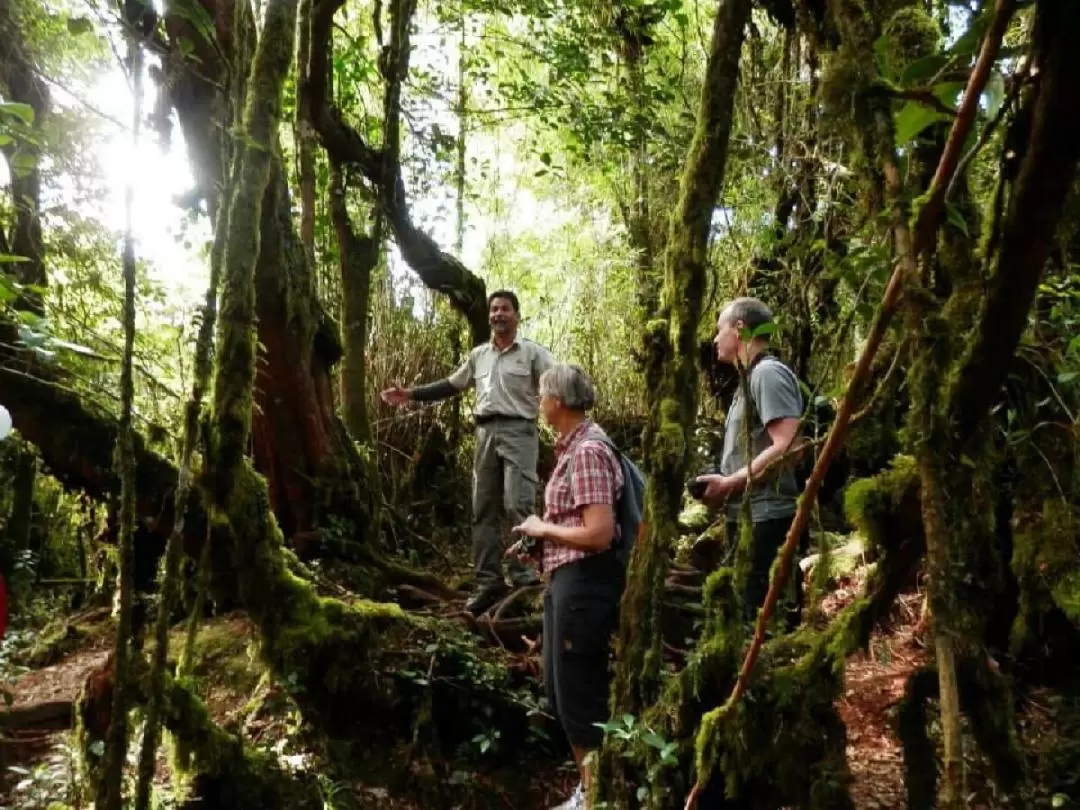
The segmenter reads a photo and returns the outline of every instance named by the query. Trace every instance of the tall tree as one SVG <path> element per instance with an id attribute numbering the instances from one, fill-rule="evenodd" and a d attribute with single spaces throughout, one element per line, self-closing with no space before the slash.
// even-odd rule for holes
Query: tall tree
<path id="1" fill-rule="evenodd" d="M 334 409 L 330 374 L 342 354 L 338 334 L 317 300 L 312 269 L 291 217 L 287 181 L 276 131 L 271 132 L 270 177 L 261 206 L 255 282 L 256 293 L 258 362 L 251 439 L 256 468 L 267 477 L 272 507 L 284 532 L 303 554 L 317 550 L 332 514 L 354 527 L 349 539 L 354 554 L 366 555 L 379 544 L 360 496 L 371 485 L 347 431 Z M 182 57 L 161 88 L 177 111 L 198 186 L 219 229 L 230 224 L 217 214 L 226 204 L 221 190 L 231 188 L 229 169 L 236 147 L 224 122 L 236 121 L 245 97 L 247 70 L 253 56 L 254 36 L 246 4 L 203 1 L 202 7 L 214 24 L 212 31 L 194 24 L 185 8 L 167 6 L 165 24 L 170 46 Z"/>

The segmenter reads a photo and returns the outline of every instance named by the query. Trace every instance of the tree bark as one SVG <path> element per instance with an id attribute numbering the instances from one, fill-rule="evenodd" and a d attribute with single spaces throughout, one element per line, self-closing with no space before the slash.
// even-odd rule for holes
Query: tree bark
<path id="1" fill-rule="evenodd" d="M 0 149 L 8 162 L 15 220 L 11 235 L 0 235 L 11 254 L 27 259 L 7 266 L 21 284 L 44 287 L 46 283 L 40 207 L 41 177 L 39 162 L 41 155 L 40 145 L 27 140 L 16 141 Z M 48 113 L 49 99 L 48 87 L 35 69 L 36 62 L 23 37 L 25 26 L 19 18 L 17 3 L 7 2 L 0 4 L 0 37 L 6 43 L 0 51 L 0 85 L 7 100 L 27 104 L 33 112 L 32 128 L 40 138 L 44 120 Z M 42 298 L 38 291 L 23 291 L 13 304 L 16 309 L 29 311 L 41 316 L 43 312 Z"/>
<path id="2" fill-rule="evenodd" d="M 326 316 L 317 300 L 312 270 L 291 219 L 287 181 L 275 130 L 270 136 L 269 181 L 261 201 L 259 221 L 251 224 L 261 232 L 256 262 L 255 299 L 259 359 L 253 404 L 251 443 L 257 471 L 266 475 L 272 506 L 287 537 L 297 538 L 301 554 L 315 553 L 331 514 L 352 527 L 347 538 L 359 550 L 374 540 L 368 534 L 370 515 L 361 507 L 367 478 L 347 431 L 334 410 L 331 374 L 342 353 L 335 326 Z M 246 73 L 254 51 L 254 24 L 247 4 L 201 1 L 215 24 L 216 41 L 207 44 L 182 11 L 166 14 L 166 31 L 179 54 L 181 41 L 194 43 L 188 69 L 176 71 L 169 85 L 170 99 L 178 113 L 199 188 L 213 216 L 223 203 L 222 193 L 229 187 L 229 165 L 236 146 L 219 121 L 235 121 L 234 109 L 243 109 Z"/>
<path id="3" fill-rule="evenodd" d="M 125 194 L 126 223 L 122 258 L 124 286 L 123 309 L 124 344 L 121 373 L 121 408 L 116 458 L 120 481 L 119 606 L 113 654 L 115 672 L 111 720 L 106 737 L 106 744 L 101 776 L 97 786 L 96 805 L 104 810 L 121 810 L 123 803 L 123 772 L 127 757 L 130 659 L 133 651 L 132 639 L 135 579 L 136 461 L 133 420 L 134 398 L 133 359 L 136 322 L 136 261 L 132 220 L 134 205 L 134 187 L 129 181 Z M 128 61 L 133 87 L 132 148 L 137 151 L 141 126 L 143 98 L 143 57 L 141 45 L 134 34 L 127 35 Z"/>
<path id="4" fill-rule="evenodd" d="M 331 160 L 330 212 L 338 247 L 342 289 L 342 308 L 344 351 L 342 370 L 342 408 L 346 425 L 355 440 L 370 445 L 372 438 L 367 401 L 367 352 L 372 275 L 380 256 L 381 236 L 377 221 L 374 234 L 361 236 L 354 230 L 346 205 L 343 172 L 337 161 Z"/>

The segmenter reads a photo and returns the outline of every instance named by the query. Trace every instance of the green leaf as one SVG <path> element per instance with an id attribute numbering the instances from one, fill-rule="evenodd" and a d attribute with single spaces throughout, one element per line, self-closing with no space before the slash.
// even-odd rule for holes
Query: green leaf
<path id="1" fill-rule="evenodd" d="M 948 63 L 948 57 L 944 54 L 932 54 L 915 60 L 908 65 L 903 72 L 900 79 L 901 84 L 908 87 L 923 83 L 937 74 Z"/>
<path id="2" fill-rule="evenodd" d="M 26 257 L 10 254 L 0 254 L 0 264 L 9 264 L 29 261 L 30 260 Z"/>
<path id="3" fill-rule="evenodd" d="M 967 223 L 957 207 L 951 203 L 946 203 L 946 213 L 948 222 L 956 227 L 966 237 L 970 237 L 970 234 Z"/>
<path id="4" fill-rule="evenodd" d="M 879 73 L 883 76 L 891 76 L 892 72 L 888 57 L 888 49 L 889 41 L 886 35 L 882 35 L 877 38 L 873 44 L 873 48 L 876 66 Z"/>
<path id="5" fill-rule="evenodd" d="M 99 357 L 99 355 L 91 349 L 85 346 L 56 338 L 53 338 L 49 343 L 50 347 L 62 348 L 75 353 L 86 356 Z"/>
<path id="6" fill-rule="evenodd" d="M 1004 100 L 1005 92 L 1004 78 L 999 72 L 994 71 L 989 78 L 986 87 L 985 92 L 987 107 L 987 117 L 993 119 L 998 113 Z"/>
<path id="7" fill-rule="evenodd" d="M 941 120 L 947 120 L 948 116 L 917 101 L 908 101 L 895 116 L 896 141 L 898 145 L 903 145 L 914 139 L 929 126 Z"/>
<path id="8" fill-rule="evenodd" d="M 79 36 L 93 31 L 93 23 L 87 18 L 81 17 L 67 19 L 67 25 L 68 33 L 74 36 Z"/>
<path id="9" fill-rule="evenodd" d="M 965 83 L 955 82 L 942 82 L 935 85 L 932 89 L 932 94 L 940 101 L 944 104 L 952 108 L 956 107 L 961 93 L 966 87 Z"/>
<path id="10" fill-rule="evenodd" d="M 13 137 L 5 133 L 0 132 L 0 147 L 2 147 L 11 144 L 13 141 Z"/>
<path id="11" fill-rule="evenodd" d="M 1080 376 L 1080 372 L 1072 371 L 1067 371 L 1059 374 L 1057 380 L 1059 384 L 1068 384 Z"/>
<path id="12" fill-rule="evenodd" d="M 987 9 L 978 17 L 972 23 L 968 28 L 949 49 L 949 53 L 958 56 L 969 56 L 974 54 L 980 46 L 984 35 L 990 23 L 993 13 L 992 7 L 983 7 Z"/>
<path id="13" fill-rule="evenodd" d="M 1065 794 L 1057 793 L 1052 797 L 1051 804 L 1053 808 L 1057 809 L 1066 807 L 1068 802 L 1068 798 Z"/>
<path id="14" fill-rule="evenodd" d="M 6 113 L 19 118 L 28 126 L 33 124 L 34 118 L 34 112 L 31 106 L 27 104 L 16 102 L 0 102 L 0 112 Z"/>
<path id="15" fill-rule="evenodd" d="M 751 337 L 760 337 L 772 335 L 777 331 L 778 325 L 774 322 L 760 324 L 752 330 Z"/>
<path id="16" fill-rule="evenodd" d="M 659 750 L 663 749 L 665 745 L 664 739 L 654 732 L 650 732 L 643 736 L 643 739 L 646 744 Z"/>
<path id="17" fill-rule="evenodd" d="M 30 153 L 22 151 L 17 151 L 13 156 L 11 160 L 11 168 L 15 174 L 22 176 L 33 170 L 37 165 L 37 160 L 36 156 Z"/>
<path id="18" fill-rule="evenodd" d="M 626 728 L 633 728 L 636 718 L 631 714 L 627 713 L 622 716 L 623 724 Z"/>

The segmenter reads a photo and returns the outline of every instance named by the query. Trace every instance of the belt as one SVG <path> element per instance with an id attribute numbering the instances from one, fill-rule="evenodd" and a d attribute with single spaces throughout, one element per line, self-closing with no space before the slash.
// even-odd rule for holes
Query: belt
<path id="1" fill-rule="evenodd" d="M 533 423 L 537 420 L 525 417 L 499 414 L 478 414 L 474 416 L 476 425 L 482 425 L 495 422 L 524 422 Z"/>

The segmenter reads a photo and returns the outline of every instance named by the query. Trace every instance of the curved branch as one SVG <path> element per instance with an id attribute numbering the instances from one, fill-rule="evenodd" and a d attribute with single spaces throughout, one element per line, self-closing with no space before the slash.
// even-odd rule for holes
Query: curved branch
<path id="1" fill-rule="evenodd" d="M 301 109 L 319 135 L 325 149 L 336 162 L 358 168 L 377 189 L 380 207 L 393 230 L 402 256 L 427 287 L 449 296 L 452 306 L 468 320 L 474 345 L 489 337 L 485 283 L 458 259 L 442 250 L 432 237 L 417 227 L 411 217 L 397 149 L 397 130 L 400 113 L 400 85 L 408 66 L 408 27 L 411 7 L 398 10 L 402 19 L 397 23 L 383 63 L 387 81 L 386 122 L 387 143 L 383 150 L 375 150 L 327 99 L 328 48 L 333 16 L 344 5 L 344 0 L 320 0 L 312 6 L 309 62 L 301 72 L 300 93 Z"/>

